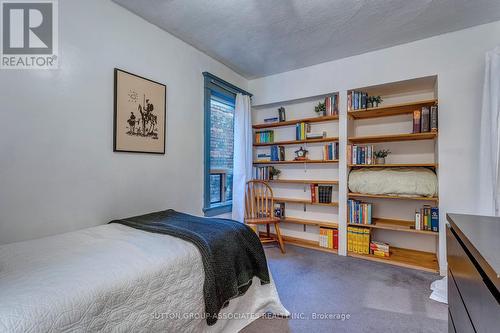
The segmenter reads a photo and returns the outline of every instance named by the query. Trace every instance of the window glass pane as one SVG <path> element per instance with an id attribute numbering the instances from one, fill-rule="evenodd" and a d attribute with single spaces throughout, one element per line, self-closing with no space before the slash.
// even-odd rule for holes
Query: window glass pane
<path id="1" fill-rule="evenodd" d="M 210 138 L 210 203 L 226 203 L 231 200 L 232 196 L 233 157 L 234 104 L 222 98 L 212 95 L 210 102 L 210 121 L 211 119 Z"/>

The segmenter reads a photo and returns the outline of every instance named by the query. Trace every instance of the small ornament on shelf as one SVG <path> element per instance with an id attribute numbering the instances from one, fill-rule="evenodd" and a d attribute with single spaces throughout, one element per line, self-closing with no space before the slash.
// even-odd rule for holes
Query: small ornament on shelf
<path id="1" fill-rule="evenodd" d="M 296 156 L 294 160 L 299 161 L 306 160 L 309 158 L 307 157 L 308 151 L 304 149 L 302 148 L 304 147 L 300 147 L 300 149 L 296 151 L 295 152 Z"/>
<path id="2" fill-rule="evenodd" d="M 383 150 L 385 149 L 377 151 L 376 151 L 373 153 L 376 159 L 376 164 L 385 164 L 385 158 L 390 154 L 391 154 L 390 150 Z"/>
<path id="3" fill-rule="evenodd" d="M 280 107 L 279 109 L 278 107 L 278 114 L 279 122 L 283 122 L 286 121 L 286 116 L 285 109 L 284 107 Z"/>

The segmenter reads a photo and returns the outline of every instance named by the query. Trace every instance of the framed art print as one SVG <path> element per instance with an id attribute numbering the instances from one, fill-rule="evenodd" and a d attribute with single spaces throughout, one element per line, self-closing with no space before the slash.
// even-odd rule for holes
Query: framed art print
<path id="1" fill-rule="evenodd" d="M 114 75 L 114 152 L 133 152 L 142 153 L 165 154 L 166 122 L 166 85 L 145 78 L 119 69 L 115 68 Z"/>

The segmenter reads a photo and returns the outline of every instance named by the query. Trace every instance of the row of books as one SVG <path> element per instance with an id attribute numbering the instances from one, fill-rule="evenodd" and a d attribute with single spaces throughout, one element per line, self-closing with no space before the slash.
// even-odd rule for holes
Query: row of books
<path id="1" fill-rule="evenodd" d="M 333 142 L 323 146 L 323 160 L 338 160 L 339 158 L 339 143 L 337 142 Z"/>
<path id="2" fill-rule="evenodd" d="M 356 227 L 348 226 L 347 230 L 348 242 L 348 251 L 351 252 L 361 254 L 370 254 L 370 230 L 367 228 Z"/>
<path id="3" fill-rule="evenodd" d="M 368 93 L 364 92 L 356 91 L 352 91 L 348 94 L 347 98 L 348 106 L 348 111 L 354 110 L 365 109 L 367 108 L 368 97 Z"/>
<path id="4" fill-rule="evenodd" d="M 264 131 L 256 131 L 254 135 L 254 142 L 257 143 L 270 143 L 274 142 L 274 131 L 272 130 L 266 130 Z"/>
<path id="5" fill-rule="evenodd" d="M 349 164 L 356 165 L 367 165 L 376 164 L 376 160 L 374 156 L 374 145 L 347 145 L 347 160 Z"/>
<path id="6" fill-rule="evenodd" d="M 274 168 L 271 166 L 264 166 L 260 167 L 254 167 L 254 179 L 257 180 L 270 180 L 270 171 Z"/>
<path id="7" fill-rule="evenodd" d="M 381 242 L 375 241 L 371 241 L 370 246 L 370 253 L 374 255 L 374 256 L 383 257 L 389 257 L 390 255 L 390 248 L 389 244 Z"/>
<path id="8" fill-rule="evenodd" d="M 338 94 L 336 94 L 329 96 L 325 97 L 324 104 L 325 102 L 325 111 L 323 115 L 324 116 L 329 116 L 338 115 L 339 111 L 338 107 L 339 99 Z"/>
<path id="9" fill-rule="evenodd" d="M 274 206 L 274 216 L 279 218 L 281 219 L 285 218 L 285 203 L 275 203 Z"/>
<path id="10" fill-rule="evenodd" d="M 307 138 L 307 133 L 311 132 L 310 131 L 310 124 L 305 122 L 301 122 L 296 124 L 296 140 L 306 140 Z"/>
<path id="11" fill-rule="evenodd" d="M 372 203 L 366 203 L 355 200 L 349 199 L 347 203 L 348 209 L 348 223 L 363 224 L 368 224 L 366 225 L 372 224 Z"/>
<path id="12" fill-rule="evenodd" d="M 270 155 L 271 161 L 285 161 L 285 148 L 286 147 L 282 146 L 273 145 L 272 147 L 271 145 L 271 150 Z"/>
<path id="13" fill-rule="evenodd" d="M 427 230 L 437 232 L 439 231 L 439 211 L 438 207 L 432 207 L 429 205 L 424 205 L 422 209 L 415 211 L 415 230 Z"/>
<path id="14" fill-rule="evenodd" d="M 329 185 L 310 184 L 311 196 L 311 202 L 314 203 L 332 203 L 333 186 Z"/>
<path id="15" fill-rule="evenodd" d="M 271 155 L 268 153 L 258 153 L 257 156 L 257 161 L 263 162 L 267 162 L 271 161 Z"/>
<path id="16" fill-rule="evenodd" d="M 437 132 L 438 128 L 438 105 L 429 107 L 424 105 L 420 110 L 415 110 L 413 114 L 413 133 Z"/>
<path id="17" fill-rule="evenodd" d="M 338 249 L 338 229 L 320 227 L 319 232 L 319 246 L 325 248 L 334 249 Z"/>

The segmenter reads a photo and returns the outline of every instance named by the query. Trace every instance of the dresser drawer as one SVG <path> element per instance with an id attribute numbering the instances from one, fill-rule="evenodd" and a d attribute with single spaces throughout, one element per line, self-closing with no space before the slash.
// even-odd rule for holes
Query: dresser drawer
<path id="1" fill-rule="evenodd" d="M 450 270 L 448 272 L 448 298 L 449 314 L 451 317 L 451 323 L 449 320 L 449 332 L 466 333 L 475 333 L 472 323 L 467 312 L 464 304 L 456 286 L 453 276 Z"/>
<path id="2" fill-rule="evenodd" d="M 459 293 L 475 329 L 478 332 L 490 332 L 495 333 L 499 332 L 500 322 L 499 315 L 500 311 L 500 307 L 497 301 L 488 288 L 486 283 L 476 267 L 463 248 L 456 235 L 451 230 L 448 226 L 446 230 L 447 238 L 447 244 L 448 266 Z M 453 311 L 451 314 L 455 324 L 455 329 L 459 332 L 457 320 Z M 449 289 L 449 293 L 454 291 Z"/>

